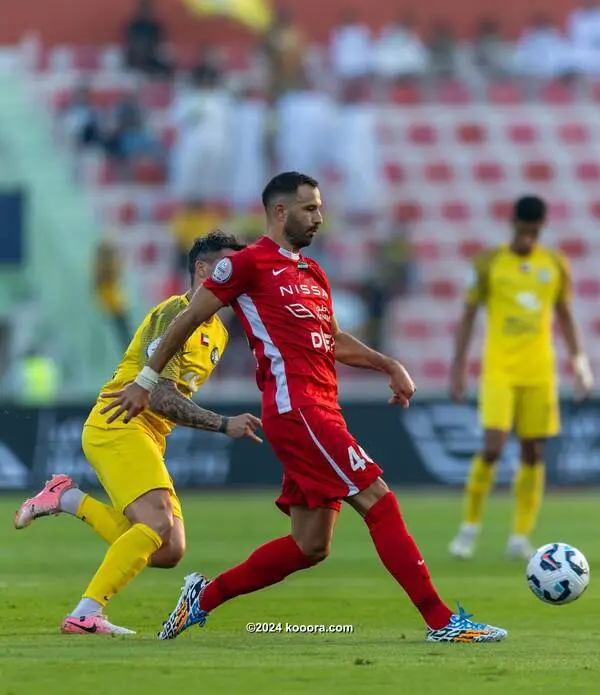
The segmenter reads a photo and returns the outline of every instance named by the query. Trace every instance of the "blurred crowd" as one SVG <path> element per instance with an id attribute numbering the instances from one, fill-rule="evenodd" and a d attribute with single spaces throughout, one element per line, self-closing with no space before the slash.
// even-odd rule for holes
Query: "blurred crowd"
<path id="1" fill-rule="evenodd" d="M 311 252 L 325 267 L 338 289 L 339 309 L 362 334 L 377 345 L 379 321 L 388 300 L 410 290 L 415 274 L 402 220 L 382 218 L 381 198 L 385 190 L 376 123 L 368 102 L 393 99 L 394 90 L 417 85 L 423 94 L 445 83 L 467 84 L 473 94 L 497 80 L 517 81 L 531 96 L 549 80 L 559 80 L 571 85 L 600 74 L 600 1 L 587 0 L 569 16 L 565 27 L 557 27 L 542 14 L 534 16 L 515 43 L 504 39 L 502 28 L 494 18 L 481 19 L 469 43 L 459 42 L 443 20 L 424 30 L 410 13 L 378 31 L 370 29 L 355 12 L 343 12 L 326 45 L 315 46 L 289 10 L 279 9 L 270 28 L 256 43 L 243 73 L 227 69 L 220 46 L 201 45 L 193 68 L 181 72 L 169 51 L 169 37 L 150 0 L 142 0 L 123 33 L 123 57 L 126 68 L 155 83 L 168 85 L 173 92 L 164 117 L 172 135 L 169 143 L 160 137 L 134 91 L 106 110 L 94 104 L 86 84 L 74 91 L 60 118 L 65 132 L 79 148 L 101 150 L 114 167 L 118 181 L 132 181 L 132 164 L 142 158 L 160 170 L 165 187 L 180 205 L 169 226 L 178 249 L 178 273 L 185 278 L 185 253 L 193 238 L 216 226 L 228 226 L 249 240 L 261 233 L 262 219 L 257 205 L 262 185 L 276 170 L 300 169 L 322 179 L 337 179 L 339 196 L 329 204 L 329 222 Z M 373 228 L 371 253 L 351 263 L 342 260 L 337 235 L 331 231 L 342 226 L 347 239 Z M 119 308 L 116 329 L 125 337 L 122 303 L 112 300 Z M 109 258 L 101 248 L 100 260 Z"/>

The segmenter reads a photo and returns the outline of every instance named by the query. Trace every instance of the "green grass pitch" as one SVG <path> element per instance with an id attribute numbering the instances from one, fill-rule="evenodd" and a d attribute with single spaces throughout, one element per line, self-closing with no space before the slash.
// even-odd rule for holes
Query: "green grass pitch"
<path id="1" fill-rule="evenodd" d="M 446 547 L 459 519 L 460 498 L 450 494 L 412 494 L 399 490 L 398 495 L 408 523 L 423 552 L 440 593 L 450 602 L 458 597 L 477 618 L 508 628 L 509 636 L 504 644 L 442 645 L 425 643 L 421 619 L 379 562 L 362 521 L 349 507 L 343 510 L 336 530 L 331 557 L 324 563 L 265 591 L 233 600 L 213 613 L 204 629 L 193 628 L 171 643 L 158 642 L 154 634 L 176 601 L 184 574 L 195 569 L 212 575 L 242 560 L 260 543 L 287 532 L 287 519 L 273 506 L 273 494 L 200 494 L 183 498 L 188 536 L 188 554 L 180 566 L 171 570 L 147 570 L 109 605 L 112 621 L 139 631 L 132 637 L 61 636 L 58 631 L 62 617 L 75 604 L 104 554 L 104 545 L 86 525 L 70 517 L 42 519 L 19 533 L 11 526 L 17 498 L 0 497 L 0 695 L 23 695 L 34 692 L 67 695 L 193 694 L 292 693 L 347 695 L 363 693 L 521 695 L 596 695 L 600 690 L 600 595 L 593 576 L 600 563 L 597 496 L 593 494 L 548 495 L 535 542 L 566 541 L 582 549 L 592 569 L 592 583 L 580 601 L 564 607 L 547 606 L 536 599 L 525 584 L 523 563 L 506 562 L 503 555 L 512 509 L 509 496 L 492 497 L 486 511 L 486 522 L 477 558 L 466 564 L 448 558 Z M 353 634 L 248 634 L 245 629 L 247 622 L 354 625 Z"/>

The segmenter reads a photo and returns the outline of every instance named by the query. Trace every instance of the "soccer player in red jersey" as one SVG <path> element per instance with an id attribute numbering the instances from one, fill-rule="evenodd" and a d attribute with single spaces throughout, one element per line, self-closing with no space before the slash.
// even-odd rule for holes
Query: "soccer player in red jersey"
<path id="1" fill-rule="evenodd" d="M 204 624 L 209 613 L 226 601 L 280 582 L 291 574 L 317 564 L 328 556 L 333 530 L 343 500 L 353 507 L 364 519 L 382 563 L 407 593 L 427 625 L 427 640 L 459 642 L 501 641 L 508 634 L 503 629 L 473 622 L 463 610 L 454 615 L 435 590 L 423 558 L 405 525 L 396 498 L 381 477 L 382 471 L 349 432 L 339 406 L 335 361 L 356 367 L 377 370 L 390 376 L 391 403 L 407 407 L 416 387 L 399 361 L 374 351 L 340 328 L 333 314 L 330 287 L 326 275 L 315 261 L 302 255 L 301 250 L 310 245 L 321 224 L 321 199 L 316 180 L 296 172 L 285 172 L 270 180 L 262 195 L 267 217 L 267 232 L 255 243 L 216 264 L 213 274 L 194 295 L 188 307 L 171 323 L 147 364 L 129 387 L 107 396 L 115 399 L 103 411 L 115 410 L 108 419 L 113 421 L 124 413 L 127 422 L 148 406 L 149 396 L 165 366 L 196 328 L 225 305 L 231 305 L 242 324 L 257 361 L 256 381 L 263 397 L 263 430 L 284 468 L 282 491 L 276 503 L 291 519 L 291 533 L 257 548 L 243 563 L 210 580 L 195 572 L 187 577 L 179 600 L 158 637 L 171 640 L 192 624 Z"/>

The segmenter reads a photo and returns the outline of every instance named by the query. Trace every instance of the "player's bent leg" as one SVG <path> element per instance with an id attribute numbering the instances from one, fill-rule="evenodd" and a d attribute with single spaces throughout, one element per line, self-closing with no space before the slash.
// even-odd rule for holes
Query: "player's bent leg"
<path id="1" fill-rule="evenodd" d="M 507 545 L 507 555 L 514 559 L 529 559 L 535 550 L 529 541 L 529 537 L 535 527 L 542 503 L 545 481 L 545 468 L 543 460 L 544 441 L 540 439 L 521 439 L 521 463 L 514 478 L 513 489 L 515 500 L 515 506 L 513 522 L 513 530 Z"/>
<path id="2" fill-rule="evenodd" d="M 337 509 L 323 508 L 309 509 L 300 505 L 290 505 L 289 510 L 292 522 L 292 534 L 273 540 L 256 549 L 244 562 L 224 572 L 211 581 L 197 572 L 187 576 L 175 608 L 164 623 L 158 637 L 162 640 L 173 639 L 193 625 L 204 625 L 209 613 L 225 602 L 242 595 L 254 592 L 280 582 L 293 573 L 313 566 L 324 559 L 328 553 L 334 526 L 338 513 Z"/>
<path id="3" fill-rule="evenodd" d="M 150 559 L 149 566 L 156 568 L 170 569 L 177 566 L 185 554 L 186 546 L 185 527 L 182 519 L 174 516 L 173 519 L 173 526 L 167 538 L 159 550 L 154 553 Z"/>
<path id="4" fill-rule="evenodd" d="M 93 528 L 100 537 L 110 544 L 114 542 L 123 532 L 129 528 L 130 524 L 124 515 L 109 505 L 105 504 L 85 493 L 75 484 L 69 476 L 62 474 L 54 474 L 41 491 L 24 502 L 16 513 L 14 521 L 15 528 L 20 529 L 27 527 L 36 519 L 46 516 L 55 516 L 61 513 L 66 513 L 80 519 Z"/>
<path id="5" fill-rule="evenodd" d="M 450 641 L 459 642 L 498 641 L 506 637 L 506 630 L 472 622 L 467 614 L 461 608 L 459 614 L 453 614 L 439 596 L 431 581 L 428 569 L 414 540 L 410 535 L 403 519 L 395 496 L 380 477 L 370 487 L 345 500 L 362 515 L 369 529 L 375 547 L 384 566 L 402 587 L 421 614 L 428 627 L 427 636 L 428 641 Z"/>
<path id="6" fill-rule="evenodd" d="M 458 532 L 449 545 L 449 551 L 452 556 L 461 559 L 470 559 L 474 554 L 479 533 L 485 502 L 494 484 L 496 465 L 508 437 L 508 432 L 500 429 L 485 429 L 484 434 L 484 442 L 482 451 L 475 455 L 472 461 L 465 488 L 464 499 L 464 517 Z"/>

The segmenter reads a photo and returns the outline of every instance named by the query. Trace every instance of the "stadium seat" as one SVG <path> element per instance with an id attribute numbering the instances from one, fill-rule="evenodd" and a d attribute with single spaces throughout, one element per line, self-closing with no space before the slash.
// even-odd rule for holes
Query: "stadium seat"
<path id="1" fill-rule="evenodd" d="M 577 180 L 583 183 L 597 183 L 600 179 L 600 163 L 594 160 L 589 160 L 576 163 L 575 168 L 575 176 Z"/>
<path id="2" fill-rule="evenodd" d="M 153 265 L 156 263 L 159 256 L 159 250 L 157 245 L 153 242 L 145 242 L 140 245 L 138 251 L 138 256 L 139 262 L 143 265 Z"/>
<path id="3" fill-rule="evenodd" d="M 575 287 L 577 295 L 583 298 L 592 299 L 590 298 L 596 299 L 600 297 L 600 279 L 593 277 L 589 277 L 587 278 L 575 280 Z"/>
<path id="4" fill-rule="evenodd" d="M 456 200 L 454 201 L 447 201 L 442 204 L 441 211 L 442 218 L 450 222 L 465 222 L 471 218 L 471 209 L 468 203 L 464 201 Z"/>
<path id="5" fill-rule="evenodd" d="M 549 200 L 548 209 L 548 216 L 551 221 L 555 223 L 558 222 L 567 222 L 571 217 L 572 212 L 570 203 L 568 201 L 554 200 Z"/>
<path id="6" fill-rule="evenodd" d="M 421 373 L 425 378 L 439 380 L 445 380 L 449 377 L 450 369 L 448 361 L 440 358 L 436 359 L 425 359 L 422 364 Z"/>
<path id="7" fill-rule="evenodd" d="M 536 128 L 532 124 L 526 123 L 510 124 L 507 129 L 507 138 L 516 144 L 530 144 L 535 142 L 539 139 L 539 134 Z"/>
<path id="8" fill-rule="evenodd" d="M 574 96 L 573 89 L 569 86 L 562 82 L 557 81 L 553 81 L 543 86 L 539 95 L 544 103 L 551 105 L 561 106 L 573 104 Z"/>
<path id="9" fill-rule="evenodd" d="M 457 283 L 450 279 L 436 279 L 429 283 L 428 291 L 431 296 L 436 299 L 453 299 L 459 295 L 459 289 Z"/>
<path id="10" fill-rule="evenodd" d="M 432 333 L 431 326 L 426 320 L 407 320 L 399 324 L 399 333 L 403 338 L 418 339 L 427 339 Z"/>
<path id="11" fill-rule="evenodd" d="M 438 161 L 436 162 L 431 162 L 426 164 L 424 170 L 424 177 L 427 182 L 434 183 L 446 183 L 451 182 L 454 178 L 454 171 L 450 163 L 443 161 Z"/>
<path id="12" fill-rule="evenodd" d="M 514 82 L 506 81 L 492 83 L 489 87 L 487 95 L 487 98 L 490 103 L 496 105 L 508 105 L 513 106 L 523 103 L 523 95 L 519 87 Z"/>
<path id="13" fill-rule="evenodd" d="M 487 245 L 483 241 L 476 239 L 467 239 L 461 241 L 458 245 L 458 249 L 459 255 L 463 258 L 467 259 L 471 259 L 475 256 L 480 253 L 485 249 Z"/>
<path id="14" fill-rule="evenodd" d="M 479 144 L 484 142 L 487 138 L 487 130 L 484 125 L 477 123 L 462 123 L 457 126 L 456 133 L 457 141 L 463 144 Z"/>
<path id="15" fill-rule="evenodd" d="M 440 258 L 440 249 L 439 244 L 434 241 L 429 241 L 425 240 L 423 241 L 419 240 L 412 243 L 411 246 L 414 257 L 418 260 L 434 260 Z"/>
<path id="16" fill-rule="evenodd" d="M 513 209 L 514 202 L 511 200 L 498 200 L 491 203 L 489 213 L 493 219 L 505 222 L 510 219 Z"/>
<path id="17" fill-rule="evenodd" d="M 575 237 L 571 237 L 560 241 L 559 240 L 558 246 L 559 250 L 571 259 L 579 259 L 587 257 L 589 254 L 589 245 L 586 239 Z"/>
<path id="18" fill-rule="evenodd" d="M 443 82 L 436 90 L 434 98 L 437 103 L 448 105 L 464 105 L 469 103 L 472 98 L 471 91 L 467 85 L 461 82 L 455 81 Z"/>
<path id="19" fill-rule="evenodd" d="M 473 170 L 473 176 L 478 181 L 485 184 L 495 184 L 505 179 L 505 172 L 502 166 L 498 162 L 488 161 L 483 161 L 474 165 Z"/>
<path id="20" fill-rule="evenodd" d="M 170 221 L 177 210 L 178 206 L 177 201 L 166 199 L 154 203 L 151 209 L 151 220 L 155 222 L 160 222 L 165 223 Z"/>
<path id="21" fill-rule="evenodd" d="M 523 175 L 526 180 L 533 182 L 548 182 L 554 180 L 554 169 L 550 162 L 544 161 L 533 161 L 523 164 Z"/>
<path id="22" fill-rule="evenodd" d="M 384 163 L 384 175 L 387 181 L 391 183 L 396 184 L 401 182 L 405 180 L 405 173 L 403 167 L 399 163 L 394 161 Z"/>
<path id="23" fill-rule="evenodd" d="M 119 223 L 126 225 L 130 225 L 135 223 L 139 216 L 139 210 L 136 204 L 132 202 L 125 202 L 117 207 L 116 212 L 116 218 Z"/>
<path id="24" fill-rule="evenodd" d="M 415 85 L 394 85 L 390 90 L 388 97 L 391 103 L 401 106 L 414 106 L 420 104 L 422 101 L 422 96 L 419 88 Z"/>
<path id="25" fill-rule="evenodd" d="M 478 359 L 470 359 L 467 364 L 467 373 L 469 377 L 477 379 L 481 373 L 481 361 Z"/>
<path id="26" fill-rule="evenodd" d="M 397 221 L 405 223 L 413 223 L 422 219 L 423 215 L 423 209 L 418 203 L 409 201 L 397 203 L 394 209 L 394 216 Z"/>
<path id="27" fill-rule="evenodd" d="M 438 138 L 436 129 L 431 125 L 423 123 L 410 125 L 407 131 L 407 140 L 415 145 L 423 146 L 436 144 Z"/>
<path id="28" fill-rule="evenodd" d="M 595 220 L 600 220 L 600 201 L 594 201 L 590 203 L 590 215 L 591 217 L 597 219 Z"/>
<path id="29" fill-rule="evenodd" d="M 173 88 L 170 82 L 146 82 L 140 87 L 139 98 L 144 108 L 149 110 L 164 109 L 170 106 L 173 96 Z"/>
<path id="30" fill-rule="evenodd" d="M 557 133 L 560 144 L 575 145 L 583 145 L 589 142 L 590 138 L 590 134 L 588 126 L 583 123 L 577 122 L 570 122 L 568 123 L 563 123 L 559 125 Z"/>
<path id="31" fill-rule="evenodd" d="M 132 162 L 132 178 L 136 183 L 150 185 L 159 185 L 165 183 L 165 173 L 163 167 L 157 162 L 150 158 L 141 157 Z"/>

